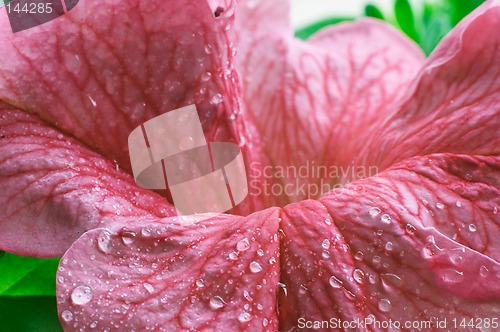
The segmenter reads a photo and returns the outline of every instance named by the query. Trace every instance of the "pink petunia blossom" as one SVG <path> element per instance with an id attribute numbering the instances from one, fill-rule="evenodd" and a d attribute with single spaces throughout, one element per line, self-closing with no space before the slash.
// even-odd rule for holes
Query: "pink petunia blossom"
<path id="1" fill-rule="evenodd" d="M 351 330 L 387 331 L 373 322 L 431 322 L 425 331 L 439 331 L 436 321 L 447 321 L 446 329 L 455 330 L 464 319 L 480 318 L 484 329 L 495 330 L 492 319 L 500 316 L 500 214 L 500 36 L 495 30 L 500 24 L 500 1 L 488 1 L 460 23 L 426 60 L 417 46 L 388 25 L 370 18 L 325 28 L 306 42 L 295 40 L 288 19 L 288 1 L 210 1 L 81 1 L 71 12 L 47 24 L 13 34 L 1 7 L 0 35 L 0 250 L 37 257 L 62 257 L 57 277 L 58 312 L 65 332 L 95 329 L 102 331 L 283 331 L 311 329 L 314 322 L 323 323 L 318 330 L 350 330 L 344 324 L 370 321 L 372 325 L 355 325 Z M 245 155 L 250 192 L 246 200 L 231 212 L 189 224 L 181 223 L 164 193 L 139 188 L 132 179 L 126 139 L 134 128 L 162 113 L 196 103 L 207 141 L 237 142 Z M 276 171 L 303 168 L 341 171 L 298 176 L 292 172 L 280 175 Z M 377 174 L 359 171 L 374 168 Z"/>

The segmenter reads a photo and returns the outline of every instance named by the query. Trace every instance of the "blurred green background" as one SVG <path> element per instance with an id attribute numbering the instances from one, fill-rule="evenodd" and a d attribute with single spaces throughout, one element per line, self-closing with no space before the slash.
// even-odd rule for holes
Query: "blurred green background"
<path id="1" fill-rule="evenodd" d="M 56 332 L 61 330 L 57 315 L 55 293 L 56 272 L 58 264 L 58 259 L 41 259 L 21 257 L 0 251 L 0 332 Z M 432 51 L 442 37 L 448 33 L 460 20 L 483 2 L 482 0 L 443 0 L 423 1 L 416 7 L 407 0 L 395 0 L 391 11 L 383 10 L 371 3 L 367 3 L 363 12 L 347 17 L 331 17 L 317 21 L 296 31 L 296 36 L 302 39 L 306 39 L 321 28 L 347 20 L 353 20 L 357 17 L 366 16 L 377 18 L 388 22 L 401 30 L 420 45 L 427 55 Z"/>

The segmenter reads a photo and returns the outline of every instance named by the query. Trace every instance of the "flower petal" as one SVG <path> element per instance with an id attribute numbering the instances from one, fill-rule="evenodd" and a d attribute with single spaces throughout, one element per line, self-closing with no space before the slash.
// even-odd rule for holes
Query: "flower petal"
<path id="1" fill-rule="evenodd" d="M 321 31 L 308 42 L 294 40 L 280 20 L 276 32 L 248 30 L 248 26 L 257 25 L 261 18 L 261 6 L 249 9 L 247 5 L 237 21 L 238 44 L 244 51 L 239 53 L 238 68 L 243 79 L 242 86 L 244 103 L 262 138 L 265 154 L 270 158 L 272 166 L 299 167 L 307 163 L 325 166 L 347 166 L 357 161 L 357 149 L 367 142 L 364 134 L 373 123 L 383 121 L 396 105 L 423 62 L 423 55 L 416 45 L 386 24 L 378 21 L 366 19 L 357 22 L 340 24 Z M 301 184 L 321 180 L 312 178 L 300 179 L 283 178 L 283 185 L 291 184 L 296 190 L 286 198 L 285 203 L 318 196 L 305 195 L 298 189 Z M 344 181 L 339 179 L 327 179 L 334 184 Z M 269 19 L 267 15 L 263 15 L 264 27 Z M 263 8 L 268 8 L 261 1 Z"/>
<path id="2" fill-rule="evenodd" d="M 500 300 L 500 243 L 494 239 L 500 228 L 500 157 L 491 157 L 438 154 L 426 157 L 416 157 L 394 166 L 377 176 L 352 183 L 356 190 L 339 189 L 331 192 L 319 201 L 307 201 L 285 207 L 281 227 L 284 237 L 281 260 L 282 282 L 286 284 L 289 296 L 286 300 L 287 315 L 281 317 L 282 329 L 288 329 L 297 324 L 299 317 L 309 321 L 334 318 L 347 322 L 370 317 L 380 321 L 419 321 L 484 317 L 495 317 L 498 313 L 498 304 Z M 429 331 L 439 330 L 434 326 Z"/>
<path id="3" fill-rule="evenodd" d="M 401 108 L 395 111 L 382 123 L 373 127 L 371 143 L 362 150 L 360 157 L 365 159 L 367 164 L 376 164 L 383 168 L 411 156 L 447 152 L 451 153 L 493 155 L 500 153 L 500 59 L 500 36 L 495 32 L 500 22 L 500 1 L 488 1 L 462 21 L 439 45 L 429 59 L 407 95 Z"/>
<path id="4" fill-rule="evenodd" d="M 0 196 L 0 249 L 18 254 L 40 257 L 49 257 L 60 256 L 87 230 L 99 227 L 118 227 L 141 220 L 175 215 L 175 210 L 164 198 L 149 191 L 137 187 L 133 179 L 129 175 L 112 163 L 66 135 L 42 122 L 36 116 L 17 110 L 0 110 L 0 186 L 2 190 Z"/>
<path id="5" fill-rule="evenodd" d="M 184 224 L 189 220 L 176 217 L 169 220 L 168 226 L 145 222 L 142 226 L 127 227 L 117 232 L 100 229 L 93 230 L 83 235 L 68 251 L 61 260 L 57 284 L 58 308 L 64 330 L 76 330 L 87 327 L 95 327 L 117 331 L 154 329 L 160 331 L 209 330 L 226 331 L 249 330 L 256 331 L 265 326 L 270 330 L 277 330 L 276 303 L 276 286 L 279 280 L 279 246 L 277 235 L 279 209 L 269 209 L 244 218 L 235 216 L 222 215 L 192 224 Z"/>
<path id="6" fill-rule="evenodd" d="M 231 10 L 216 19 L 206 0 L 186 1 L 155 1 L 146 3 L 138 0 L 126 1 L 103 1 L 81 0 L 70 12 L 57 19 L 34 28 L 13 34 L 8 27 L 7 15 L 2 15 L 0 22 L 0 58 L 11 60 L 0 62 L 0 99 L 19 108 L 33 113 L 118 162 L 121 167 L 130 170 L 127 147 L 127 137 L 134 128 L 157 115 L 196 102 L 208 140 L 227 139 L 238 142 L 240 133 L 229 121 L 229 115 L 240 111 L 235 76 L 232 67 L 231 37 L 226 28 L 232 21 Z"/>

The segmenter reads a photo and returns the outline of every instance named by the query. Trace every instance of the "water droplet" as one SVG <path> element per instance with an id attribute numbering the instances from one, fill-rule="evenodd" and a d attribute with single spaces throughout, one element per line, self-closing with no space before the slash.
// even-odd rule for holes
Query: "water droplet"
<path id="1" fill-rule="evenodd" d="M 241 240 L 237 243 L 236 248 L 239 251 L 245 251 L 249 249 L 250 248 L 250 244 L 248 239 L 246 238 L 242 240 Z"/>
<path id="2" fill-rule="evenodd" d="M 257 255 L 261 257 L 264 256 L 264 251 L 262 249 L 258 249 L 257 251 Z"/>
<path id="3" fill-rule="evenodd" d="M 443 209 L 444 208 L 444 204 L 443 204 L 439 202 L 437 204 L 436 202 L 436 207 L 439 209 Z"/>
<path id="4" fill-rule="evenodd" d="M 91 103 L 94 108 L 98 105 L 97 104 L 95 100 L 89 95 L 87 95 L 87 96 Z"/>
<path id="5" fill-rule="evenodd" d="M 111 236 L 109 232 L 107 231 L 103 231 L 98 235 L 97 239 L 98 245 L 98 249 L 102 252 L 107 254 L 110 253 L 111 249 Z"/>
<path id="6" fill-rule="evenodd" d="M 391 217 L 387 214 L 383 214 L 381 217 L 381 221 L 386 224 L 389 224 L 391 221 Z"/>
<path id="7" fill-rule="evenodd" d="M 489 271 L 487 267 L 485 266 L 481 266 L 479 272 L 482 277 L 486 277 L 487 276 Z"/>
<path id="8" fill-rule="evenodd" d="M 415 233 L 416 229 L 413 225 L 409 224 L 407 224 L 405 228 L 405 232 L 409 235 L 413 235 Z"/>
<path id="9" fill-rule="evenodd" d="M 142 236 L 147 237 L 151 236 L 151 230 L 147 228 L 143 228 L 141 231 Z"/>
<path id="10" fill-rule="evenodd" d="M 246 300 L 250 302 L 254 301 L 253 300 L 248 291 L 246 290 L 244 290 L 243 295 Z"/>
<path id="11" fill-rule="evenodd" d="M 477 227 L 473 224 L 470 224 L 468 227 L 469 231 L 471 232 L 475 232 L 477 231 Z"/>
<path id="12" fill-rule="evenodd" d="M 128 246 L 129 245 L 133 244 L 135 241 L 135 239 L 136 233 L 132 232 L 124 232 L 122 236 L 121 237 L 123 243 Z"/>
<path id="13" fill-rule="evenodd" d="M 443 281 L 445 281 L 447 283 L 456 283 L 462 281 L 464 277 L 463 278 L 463 273 L 452 269 L 445 269 L 440 271 L 440 275 Z"/>
<path id="14" fill-rule="evenodd" d="M 234 252 L 231 252 L 229 255 L 229 259 L 233 261 L 236 261 L 238 258 L 238 253 Z"/>
<path id="15" fill-rule="evenodd" d="M 389 252 L 393 250 L 393 243 L 391 242 L 387 242 L 385 246 L 385 250 Z"/>
<path id="16" fill-rule="evenodd" d="M 375 256 L 372 258 L 372 262 L 377 265 L 381 263 L 381 258 L 379 256 Z"/>
<path id="17" fill-rule="evenodd" d="M 336 277 L 335 276 L 331 276 L 329 280 L 330 285 L 334 288 L 337 289 L 342 287 L 343 282 Z"/>
<path id="18" fill-rule="evenodd" d="M 362 284 L 363 282 L 364 276 L 364 272 L 360 269 L 355 269 L 352 274 L 353 278 L 357 283 Z"/>
<path id="19" fill-rule="evenodd" d="M 493 214 L 497 215 L 496 214 L 498 213 L 498 209 L 499 208 L 495 207 L 493 209 Z"/>
<path id="20" fill-rule="evenodd" d="M 354 259 L 358 261 L 361 261 L 363 258 L 363 252 L 359 251 L 354 255 Z"/>
<path id="21" fill-rule="evenodd" d="M 218 104 L 222 102 L 223 98 L 222 94 L 218 93 L 216 94 L 212 97 L 211 102 L 213 104 Z"/>
<path id="22" fill-rule="evenodd" d="M 331 255 L 329 251 L 327 250 L 323 250 L 322 255 L 322 257 L 326 259 L 330 258 L 330 254 Z"/>
<path id="23" fill-rule="evenodd" d="M 327 239 L 325 239 L 322 243 L 322 247 L 325 249 L 329 249 L 331 244 L 330 245 L 330 241 Z"/>
<path id="24" fill-rule="evenodd" d="M 389 273 L 385 274 L 383 274 L 381 275 L 383 284 L 387 287 L 390 286 L 394 286 L 399 288 L 403 286 L 403 282 L 401 278 L 397 275 Z"/>
<path id="25" fill-rule="evenodd" d="M 198 279 L 195 284 L 196 284 L 197 287 L 200 288 L 204 287 L 204 280 L 202 279 Z"/>
<path id="26" fill-rule="evenodd" d="M 65 282 L 64 277 L 60 276 L 58 278 L 58 282 L 62 284 L 63 283 Z"/>
<path id="27" fill-rule="evenodd" d="M 219 309 L 225 306 L 225 301 L 219 296 L 215 296 L 210 299 L 210 307 L 215 310 Z"/>
<path id="28" fill-rule="evenodd" d="M 325 224 L 330 225 L 332 225 L 332 221 L 328 218 L 327 218 L 324 220 Z"/>
<path id="29" fill-rule="evenodd" d="M 61 315 L 62 319 L 66 322 L 69 322 L 73 320 L 73 314 L 72 312 L 68 310 L 64 310 Z"/>
<path id="30" fill-rule="evenodd" d="M 276 259 L 273 255 L 269 260 L 269 264 L 273 265 L 274 264 L 276 263 Z"/>
<path id="31" fill-rule="evenodd" d="M 459 209 L 462 205 L 463 204 L 459 201 L 456 201 L 456 205 Z"/>
<path id="32" fill-rule="evenodd" d="M 267 318 L 263 318 L 262 325 L 264 327 L 268 326 L 269 322 Z"/>
<path id="33" fill-rule="evenodd" d="M 87 286 L 78 286 L 73 290 L 71 294 L 71 298 L 72 302 L 76 305 L 84 305 L 88 303 L 92 300 L 93 296 L 91 288 Z"/>
<path id="34" fill-rule="evenodd" d="M 244 312 L 239 315 L 238 316 L 238 320 L 242 323 L 247 322 L 251 320 L 251 316 L 248 312 Z"/>
<path id="35" fill-rule="evenodd" d="M 262 271 L 262 266 L 257 262 L 254 261 L 250 263 L 250 271 L 254 273 L 257 273 Z"/>
<path id="36" fill-rule="evenodd" d="M 154 292 L 154 288 L 151 284 L 147 283 L 146 283 L 143 285 L 144 287 L 148 292 L 148 293 L 153 294 Z"/>
<path id="37" fill-rule="evenodd" d="M 380 214 L 381 213 L 381 209 L 377 207 L 372 207 L 371 209 L 370 207 L 369 214 L 373 217 L 374 217 Z"/>
<path id="38" fill-rule="evenodd" d="M 390 312 L 392 310 L 392 306 L 391 302 L 387 299 L 381 299 L 378 304 L 378 307 L 380 311 L 386 313 L 386 312 Z"/>
<path id="39" fill-rule="evenodd" d="M 208 45 L 205 45 L 204 50 L 205 48 L 205 53 L 208 54 L 212 54 L 212 46 L 210 44 L 206 44 Z"/>
<path id="40" fill-rule="evenodd" d="M 94 321 L 88 326 L 92 329 L 94 328 L 97 327 L 98 323 L 98 321 Z"/>
<path id="41" fill-rule="evenodd" d="M 202 82 L 206 82 L 210 80 L 212 76 L 213 75 L 209 72 L 206 72 L 202 74 L 201 79 Z"/>
<path id="42" fill-rule="evenodd" d="M 377 277 L 375 275 L 371 274 L 372 275 L 369 275 L 368 279 L 371 284 L 375 284 L 377 281 Z"/>

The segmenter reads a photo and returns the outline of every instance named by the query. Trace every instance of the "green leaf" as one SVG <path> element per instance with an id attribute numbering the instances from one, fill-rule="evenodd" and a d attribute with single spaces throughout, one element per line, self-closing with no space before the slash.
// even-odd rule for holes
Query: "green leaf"
<path id="1" fill-rule="evenodd" d="M 300 29 L 295 32 L 295 36 L 303 40 L 307 39 L 312 35 L 321 29 L 328 26 L 340 23 L 341 22 L 354 20 L 354 18 L 344 17 L 334 17 L 317 22 L 305 27 Z"/>
<path id="2" fill-rule="evenodd" d="M 372 4 L 368 4 L 365 8 L 365 16 L 375 18 L 382 20 L 384 20 L 384 16 L 380 10 L 379 8 Z"/>
<path id="3" fill-rule="evenodd" d="M 450 8 L 451 24 L 454 26 L 459 23 L 462 19 L 479 6 L 486 1 L 484 0 L 446 0 Z"/>
<path id="4" fill-rule="evenodd" d="M 58 318 L 55 296 L 26 296 L 16 297 L 0 296 L 0 332 L 53 332 L 63 331 Z"/>
<path id="5" fill-rule="evenodd" d="M 449 7 L 443 3 L 426 3 L 425 2 L 423 12 L 421 34 L 420 44 L 425 53 L 429 55 L 434 49 L 440 41 L 453 27 L 452 23 L 451 23 Z"/>
<path id="6" fill-rule="evenodd" d="M 401 30 L 418 43 L 419 41 L 419 36 L 416 30 L 415 24 L 415 20 L 413 12 L 410 4 L 408 0 L 396 0 L 395 5 L 395 15 L 397 22 L 400 26 Z"/>
<path id="7" fill-rule="evenodd" d="M 59 259 L 43 259 L 17 256 L 6 252 L 3 256 L 0 256 L 0 296 L 51 296 L 55 295 L 55 285 L 56 273 Z"/>

